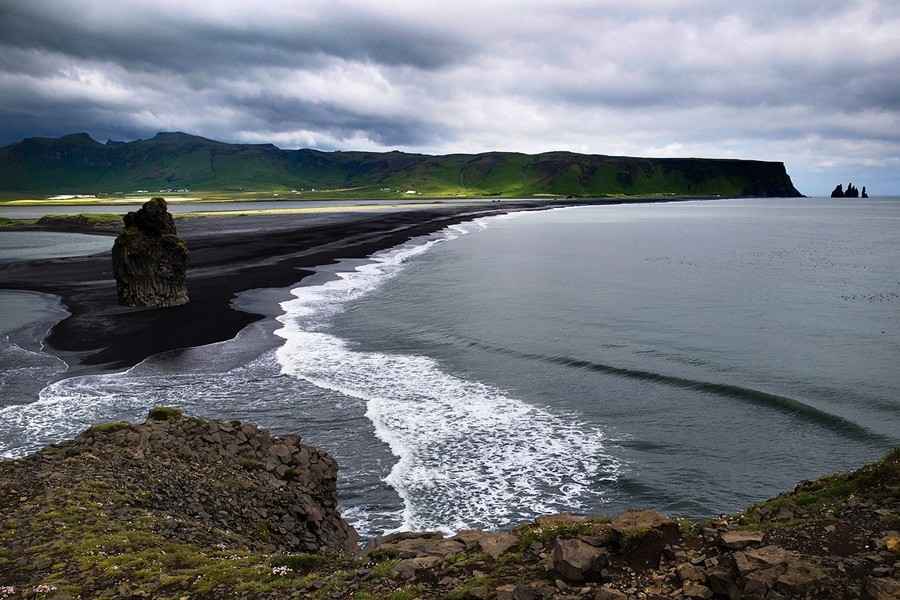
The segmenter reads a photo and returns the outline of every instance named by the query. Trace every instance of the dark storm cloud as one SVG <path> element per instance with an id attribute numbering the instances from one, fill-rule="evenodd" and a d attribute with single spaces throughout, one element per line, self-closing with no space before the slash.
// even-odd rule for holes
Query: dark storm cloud
<path id="1" fill-rule="evenodd" d="M 107 61 L 142 69 L 176 70 L 183 72 L 240 68 L 257 64 L 299 66 L 319 63 L 322 56 L 371 61 L 391 65 L 411 65 L 423 68 L 433 68 L 462 58 L 471 50 L 461 41 L 439 31 L 405 25 L 386 16 L 366 11 L 357 12 L 336 10 L 330 13 L 310 13 L 309 18 L 258 21 L 244 20 L 226 21 L 200 18 L 188 12 L 160 10 L 154 5 L 131 6 L 128 2 L 95 3 L 91 2 L 29 0 L 25 1 L 7 0 L 0 8 L 0 38 L 5 46 L 56 53 L 88 60 Z M 79 4 L 90 5 L 90 9 L 79 14 Z"/>
<path id="2" fill-rule="evenodd" d="M 617 154 L 732 156 L 786 161 L 806 192 L 826 191 L 833 176 L 860 167 L 890 182 L 900 162 L 900 5 L 889 0 L 759 0 L 739 3 L 722 0 L 595 0 L 503 0 L 433 4 L 406 2 L 292 0 L 195 2 L 179 0 L 0 0 L 0 144 L 28 136 L 87 131 L 99 139 L 147 137 L 159 130 L 184 130 L 227 141 L 270 142 L 286 147 L 382 149 L 396 147 L 415 151 L 560 150 Z"/>
<path id="3" fill-rule="evenodd" d="M 245 129 L 267 128 L 276 123 L 286 130 L 299 129 L 313 131 L 327 131 L 343 139 L 352 138 L 357 132 L 364 132 L 373 141 L 381 145 L 411 147 L 424 146 L 432 143 L 441 127 L 418 118 L 412 112 L 406 118 L 374 116 L 365 112 L 350 110 L 340 106 L 264 94 L 253 98 L 236 98 L 228 102 L 234 106 L 244 108 L 245 114 L 252 115 L 253 121 L 245 124 Z M 343 149 L 338 147 L 332 148 L 328 144 L 325 149 Z"/>

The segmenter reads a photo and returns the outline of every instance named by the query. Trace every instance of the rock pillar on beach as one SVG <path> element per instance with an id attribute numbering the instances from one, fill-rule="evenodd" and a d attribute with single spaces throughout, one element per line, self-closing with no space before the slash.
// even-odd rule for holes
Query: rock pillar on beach
<path id="1" fill-rule="evenodd" d="M 184 304 L 189 301 L 185 280 L 188 252 L 185 242 L 177 237 L 174 221 L 163 198 L 156 197 L 146 202 L 140 210 L 126 214 L 124 218 L 125 229 L 116 239 L 112 253 L 114 274 L 116 280 L 119 303 L 126 306 L 149 307 L 166 307 Z"/>

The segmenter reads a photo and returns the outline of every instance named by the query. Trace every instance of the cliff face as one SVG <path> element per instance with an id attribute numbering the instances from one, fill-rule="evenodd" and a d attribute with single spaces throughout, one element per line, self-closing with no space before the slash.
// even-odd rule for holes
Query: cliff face
<path id="1" fill-rule="evenodd" d="M 73 441 L 53 446 L 24 459 L 0 462 L 0 599 L 148 598 L 224 598 L 388 600 L 691 600 L 895 600 L 900 597 L 900 449 L 856 472 L 825 477 L 735 515 L 701 521 L 673 520 L 652 510 L 630 511 L 614 516 L 548 515 L 505 532 L 462 531 L 450 538 L 436 532 L 397 533 L 370 541 L 365 550 L 358 549 L 356 534 L 338 515 L 335 496 L 336 465 L 329 456 L 291 436 L 275 438 L 251 425 L 189 418 L 172 409 L 154 409 L 145 424 L 112 423 L 91 428 Z"/>
<path id="2" fill-rule="evenodd" d="M 322 152 L 314 150 L 283 150 L 271 145 L 228 144 L 181 133 L 161 133 L 151 139 L 102 145 L 83 133 L 57 138 L 31 138 L 0 149 L 0 186 L 6 191 L 37 191 L 83 193 L 188 188 L 209 190 L 311 188 L 323 189 L 352 188 L 357 196 L 401 195 L 411 189 L 426 195 L 481 195 L 522 196 L 536 194 L 599 196 L 610 194 L 659 194 L 760 196 L 799 196 L 782 163 L 724 159 L 678 158 L 641 158 L 554 152 L 531 155 L 508 152 L 435 156 L 397 152 Z"/>
<path id="3" fill-rule="evenodd" d="M 137 211 L 124 215 L 124 229 L 116 239 L 112 250 L 113 266 L 119 301 L 122 305 L 140 307 L 162 307 L 175 306 L 187 303 L 189 299 L 185 282 L 188 254 L 186 244 L 178 237 L 172 216 L 168 212 L 164 198 L 153 198 Z"/>

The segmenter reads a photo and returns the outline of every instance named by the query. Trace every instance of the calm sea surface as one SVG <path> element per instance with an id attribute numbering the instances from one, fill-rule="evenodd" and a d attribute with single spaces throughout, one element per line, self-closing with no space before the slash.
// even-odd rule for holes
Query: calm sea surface
<path id="1" fill-rule="evenodd" d="M 375 256 L 330 266 L 295 289 L 252 292 L 237 300 L 272 315 L 224 344 L 155 357 L 124 373 L 63 379 L 0 410 L 0 453 L 11 457 L 65 437 L 96 420 L 143 417 L 149 405 L 166 402 L 212 417 L 249 419 L 281 431 L 295 431 L 332 452 L 341 464 L 340 494 L 346 515 L 367 534 L 397 528 L 503 527 L 539 513 L 562 510 L 603 512 L 648 505 L 676 514 L 707 515 L 735 509 L 785 490 L 796 481 L 873 460 L 900 440 L 900 200 L 761 199 L 574 208 L 514 214 L 466 223 Z"/>

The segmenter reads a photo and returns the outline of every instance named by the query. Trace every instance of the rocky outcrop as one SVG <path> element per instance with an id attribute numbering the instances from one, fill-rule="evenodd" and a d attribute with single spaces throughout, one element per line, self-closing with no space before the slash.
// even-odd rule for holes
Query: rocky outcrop
<path id="1" fill-rule="evenodd" d="M 169 307 L 187 303 L 189 298 L 185 282 L 188 255 L 187 246 L 177 235 L 174 221 L 163 198 L 152 198 L 137 211 L 124 215 L 124 230 L 116 239 L 112 252 L 114 273 L 117 285 L 119 303 L 126 306 L 141 307 Z"/>
<path id="2" fill-rule="evenodd" d="M 336 514 L 334 460 L 294 436 L 274 437 L 246 423 L 196 420 L 171 409 L 155 409 L 145 424 L 112 423 L 94 427 L 75 440 L 54 446 L 24 459 L 0 463 L 0 599 L 149 598 L 369 599 L 496 600 L 896 600 L 900 591 L 900 449 L 859 471 L 802 483 L 791 492 L 759 504 L 740 514 L 698 521 L 674 520 L 653 510 L 630 510 L 612 518 L 569 514 L 547 515 L 504 532 L 465 530 L 449 537 L 439 532 L 402 532 L 371 540 L 365 550 L 356 551 L 356 534 Z"/>
<path id="3" fill-rule="evenodd" d="M 860 190 L 854 186 L 851 181 L 847 186 L 845 191 L 840 183 L 831 193 L 832 198 L 860 198 Z M 865 186 L 863 186 L 862 197 L 867 198 L 868 196 Z"/>
<path id="4" fill-rule="evenodd" d="M 152 410 L 144 424 L 111 423 L 93 427 L 74 440 L 50 447 L 19 461 L 0 463 L 3 485 L 15 487 L 22 503 L 49 502 L 55 487 L 76 488 L 88 481 L 98 498 L 103 490 L 109 490 L 111 503 L 107 503 L 109 519 L 128 520 L 151 517 L 157 530 L 182 542 L 215 545 L 220 543 L 276 551 L 354 551 L 358 535 L 338 514 L 336 492 L 337 464 L 329 455 L 294 436 L 275 437 L 253 425 L 232 421 L 207 421 L 185 416 L 175 409 L 159 408 Z M 17 516 L 19 520 L 28 519 L 28 510 Z"/>
<path id="5" fill-rule="evenodd" d="M 869 196 L 866 189 L 866 186 L 863 186 L 861 194 L 862 199 L 863 198 L 868 198 Z"/>

